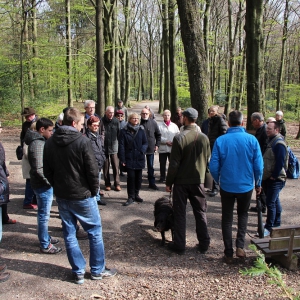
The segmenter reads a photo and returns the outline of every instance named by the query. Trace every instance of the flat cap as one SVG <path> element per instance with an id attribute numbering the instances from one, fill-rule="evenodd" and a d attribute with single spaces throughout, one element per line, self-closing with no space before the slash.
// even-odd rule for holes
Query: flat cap
<path id="1" fill-rule="evenodd" d="M 196 109 L 192 108 L 187 108 L 186 110 L 182 112 L 183 115 L 189 118 L 197 119 L 198 117 L 198 113 Z"/>
<path id="2" fill-rule="evenodd" d="M 24 109 L 24 110 L 21 115 L 26 117 L 27 116 L 34 114 L 35 114 L 35 110 L 33 108 L 29 107 L 25 108 Z"/>
<path id="3" fill-rule="evenodd" d="M 118 114 L 124 115 L 124 112 L 122 110 L 118 110 L 115 112 L 115 116 L 120 115 Z"/>

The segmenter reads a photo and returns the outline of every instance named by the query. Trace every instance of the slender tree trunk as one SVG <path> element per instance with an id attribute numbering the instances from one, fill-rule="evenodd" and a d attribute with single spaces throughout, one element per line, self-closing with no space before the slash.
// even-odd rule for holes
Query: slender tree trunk
<path id="1" fill-rule="evenodd" d="M 281 56 L 278 74 L 278 79 L 276 93 L 276 110 L 280 110 L 281 90 L 283 73 L 285 60 L 285 52 L 287 36 L 288 28 L 289 7 L 289 0 L 286 0 L 285 2 L 284 21 L 282 39 L 281 52 Z"/>
<path id="2" fill-rule="evenodd" d="M 178 106 L 177 88 L 176 79 L 176 58 L 175 37 L 175 12 L 176 0 L 169 0 L 169 11 L 168 9 L 169 17 L 169 47 L 170 69 L 170 108 L 171 114 L 175 114 L 176 113 L 176 109 Z"/>
<path id="3" fill-rule="evenodd" d="M 170 107 L 170 67 L 169 46 L 169 32 L 168 11 L 168 0 L 164 0 L 162 4 L 163 25 L 163 36 L 164 56 L 164 106 L 161 110 L 169 109 Z"/>
<path id="4" fill-rule="evenodd" d="M 207 112 L 209 89 L 209 79 L 207 69 L 207 59 L 203 39 L 203 33 L 200 27 L 201 22 L 199 19 L 199 15 L 197 9 L 197 0 L 177 0 L 179 14 L 181 25 L 181 35 L 184 47 L 187 66 L 189 79 L 191 100 L 192 107 L 198 110 L 200 123 L 207 118 Z"/>
<path id="5" fill-rule="evenodd" d="M 65 0 L 65 9 L 66 17 L 65 15 L 66 23 L 66 60 L 67 80 L 67 90 L 68 106 L 71 107 L 73 106 L 72 85 L 72 44 L 71 27 L 71 23 L 70 4 L 70 0 Z"/>
<path id="6" fill-rule="evenodd" d="M 259 0 L 255 1 L 251 0 L 246 0 L 246 22 L 245 26 L 246 36 L 246 60 L 247 82 L 247 129 L 251 129 L 251 116 L 253 112 L 260 112 L 262 107 L 261 105 L 260 96 L 261 68 L 262 70 L 263 66 L 261 63 L 261 49 L 262 27 L 263 5 L 264 0 Z"/>

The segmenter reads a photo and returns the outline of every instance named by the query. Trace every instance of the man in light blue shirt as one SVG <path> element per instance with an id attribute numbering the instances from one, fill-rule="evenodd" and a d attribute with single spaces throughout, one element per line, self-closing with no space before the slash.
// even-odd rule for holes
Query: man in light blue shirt
<path id="1" fill-rule="evenodd" d="M 243 127 L 243 114 L 239 111 L 232 111 L 229 115 L 228 123 L 229 127 L 226 134 L 218 138 L 215 143 L 213 148 L 212 155 L 209 166 L 212 175 L 215 181 L 219 183 L 222 207 L 222 232 L 225 249 L 224 252 L 224 261 L 229 264 L 233 263 L 232 231 L 233 213 L 235 198 L 237 201 L 238 228 L 236 242 L 236 257 L 243 258 L 247 257 L 244 250 L 245 234 L 247 229 L 248 215 L 248 211 L 254 186 L 258 195 L 261 190 L 261 181 L 263 170 L 263 159 L 257 139 L 253 136 L 247 133 Z"/>

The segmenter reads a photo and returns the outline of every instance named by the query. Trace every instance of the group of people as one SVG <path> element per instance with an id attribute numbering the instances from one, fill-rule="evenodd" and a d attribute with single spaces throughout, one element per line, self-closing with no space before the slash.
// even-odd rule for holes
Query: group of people
<path id="1" fill-rule="evenodd" d="M 167 245 L 171 251 L 181 254 L 185 253 L 186 235 L 186 205 L 189 198 L 196 221 L 196 229 L 200 253 L 206 253 L 210 244 L 206 215 L 207 207 L 204 185 L 209 173 L 214 177 L 210 196 L 215 196 L 219 185 L 222 205 L 222 232 L 225 249 L 224 254 L 225 263 L 233 263 L 232 228 L 234 203 L 237 199 L 238 229 L 236 243 L 236 256 L 243 259 L 246 255 L 244 248 L 250 202 L 254 187 L 257 194 L 264 194 L 267 211 L 267 217 L 265 225 L 265 236 L 269 235 L 272 228 L 281 225 L 281 209 L 279 194 L 285 183 L 286 176 L 285 172 L 288 156 L 283 134 L 286 130 L 282 118 L 282 112 L 278 114 L 280 119 L 271 120 L 265 124 L 261 113 L 253 113 L 251 120 L 256 132 L 255 136 L 247 134 L 243 126 L 243 114 L 239 111 L 232 111 L 228 118 L 228 128 L 223 116 L 218 113 L 218 106 L 210 106 L 205 135 L 196 123 L 198 116 L 198 111 L 190 107 L 184 111 L 178 108 L 172 123 L 170 110 L 163 111 L 163 122 L 158 124 L 149 108 L 144 107 L 139 116 L 136 112 L 129 115 L 121 100 L 116 108 L 108 105 L 102 118 L 95 114 L 95 102 L 87 99 L 84 104 L 85 114 L 74 108 L 67 107 L 54 125 L 48 118 L 38 118 L 33 108 L 25 108 L 23 114 L 26 119 L 22 127 L 21 143 L 26 150 L 24 154 L 29 164 L 29 176 L 26 174 L 25 198 L 23 204 L 23 209 L 37 209 L 38 221 L 38 235 L 41 253 L 56 254 L 63 250 L 57 246 L 60 240 L 48 235 L 48 224 L 53 197 L 55 193 L 62 225 L 67 255 L 70 262 L 75 283 L 83 284 L 86 262 L 80 249 L 76 235 L 79 222 L 87 234 L 90 246 L 90 257 L 91 279 L 95 280 L 114 276 L 118 271 L 106 268 L 101 219 L 97 205 L 107 205 L 102 198 L 99 184 L 102 171 L 104 176 L 105 190 L 110 191 L 112 186 L 109 171 L 110 163 L 112 166 L 115 191 L 120 191 L 120 172 L 127 171 L 127 188 L 128 200 L 122 205 L 127 206 L 135 202 L 144 202 L 139 194 L 142 181 L 142 172 L 147 162 L 149 188 L 157 191 L 154 172 L 154 155 L 158 150 L 160 169 L 160 183 L 165 182 L 167 193 L 173 191 L 174 229 L 174 241 Z M 7 174 L 4 157 L 0 166 L 0 208 L 4 208 L 8 201 L 8 191 Z M 4 272 L 7 266 L 0 266 L 0 279 L 10 275 Z M 169 159 L 169 169 L 165 168 Z"/>

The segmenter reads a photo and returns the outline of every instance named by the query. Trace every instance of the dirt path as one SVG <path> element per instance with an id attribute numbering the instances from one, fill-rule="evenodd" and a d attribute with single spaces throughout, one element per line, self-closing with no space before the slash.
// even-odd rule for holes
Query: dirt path
<path id="1" fill-rule="evenodd" d="M 158 184 L 160 191 L 149 190 L 145 170 L 143 174 L 143 183 L 140 195 L 146 201 L 141 204 L 134 204 L 128 207 L 121 206 L 127 197 L 126 188 L 126 177 L 121 178 L 122 192 L 105 192 L 105 200 L 108 204 L 104 207 L 100 206 L 107 263 L 108 267 L 116 267 L 120 273 L 110 280 L 90 281 L 88 263 L 85 283 L 79 287 L 71 282 L 71 273 L 65 250 L 58 211 L 54 200 L 49 225 L 50 234 L 60 239 L 63 252 L 57 255 L 40 254 L 37 233 L 36 212 L 22 209 L 24 182 L 21 173 L 21 165 L 15 156 L 15 149 L 19 141 L 19 130 L 5 128 L 1 140 L 6 150 L 7 158 L 10 162 L 11 200 L 8 207 L 10 217 L 17 220 L 17 225 L 3 225 L 3 239 L 0 245 L 0 261 L 7 264 L 11 277 L 7 282 L 0 284 L 0 299 L 189 299 L 284 299 L 278 288 L 267 284 L 267 278 L 249 278 L 239 274 L 239 268 L 252 266 L 255 256 L 250 250 L 246 250 L 248 257 L 245 264 L 228 266 L 222 262 L 223 250 L 220 222 L 221 214 L 220 197 L 208 198 L 208 222 L 211 239 L 211 247 L 205 256 L 197 252 L 194 218 L 189 203 L 187 207 L 187 250 L 184 256 L 173 254 L 160 245 L 160 235 L 153 231 L 153 205 L 156 199 L 166 194 L 163 184 Z M 299 180 L 289 180 L 281 195 L 283 210 L 283 225 L 299 223 Z M 288 285 L 299 290 L 299 270 L 293 272 L 280 268 L 285 275 Z M 249 213 L 249 221 L 247 243 L 256 232 L 256 213 Z M 131 110 L 138 112 L 147 104 L 157 112 L 158 102 L 141 102 Z M 87 261 L 88 259 L 88 241 L 79 241 Z M 159 175 L 158 158 L 156 154 L 155 159 L 155 174 Z M 171 238 L 168 232 L 167 239 Z"/>

